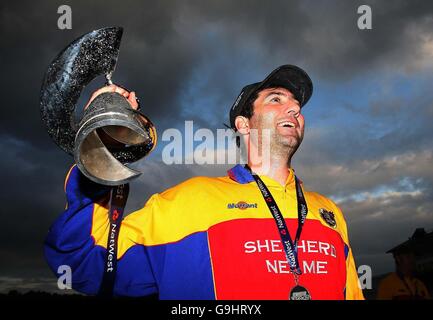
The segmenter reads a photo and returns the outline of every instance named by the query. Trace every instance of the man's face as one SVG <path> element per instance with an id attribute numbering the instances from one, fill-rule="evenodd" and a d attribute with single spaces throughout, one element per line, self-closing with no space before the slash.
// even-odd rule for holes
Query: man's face
<path id="1" fill-rule="evenodd" d="M 300 104 L 289 90 L 280 87 L 261 90 L 254 104 L 254 109 L 253 116 L 249 119 L 250 129 L 257 129 L 260 138 L 263 129 L 269 129 L 271 136 L 271 151 L 277 147 L 289 148 L 296 151 L 302 141 L 304 134 L 304 118 L 301 112 Z M 261 143 L 259 137 L 259 144 Z"/>
<path id="2" fill-rule="evenodd" d="M 398 254 L 395 258 L 397 264 L 400 272 L 401 272 L 405 275 L 410 275 L 414 272 L 416 268 L 416 264 L 415 255 L 412 253 L 400 253 L 402 254 Z"/>

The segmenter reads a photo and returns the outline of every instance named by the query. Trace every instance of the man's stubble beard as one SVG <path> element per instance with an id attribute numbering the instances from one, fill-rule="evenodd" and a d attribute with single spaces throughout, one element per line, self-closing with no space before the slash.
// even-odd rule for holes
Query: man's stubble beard
<path id="1" fill-rule="evenodd" d="M 274 127 L 274 123 L 273 118 L 269 118 L 265 116 L 260 116 L 253 122 L 251 122 L 251 126 L 252 130 L 256 130 L 256 138 L 252 139 L 258 150 L 259 154 L 265 155 L 265 150 L 269 151 L 270 162 L 271 166 L 277 165 L 283 161 L 290 166 L 291 159 L 292 157 L 299 147 L 303 139 L 303 131 L 300 136 L 295 135 L 287 136 L 281 135 L 278 131 L 278 129 Z M 269 147 L 265 148 L 267 143 L 269 143 Z"/>
<path id="2" fill-rule="evenodd" d="M 299 137 L 300 136 L 284 136 L 278 133 L 277 129 L 272 129 L 271 134 L 270 148 L 271 158 L 286 159 L 287 163 L 290 164 L 291 159 L 299 147 L 303 140 L 303 136 Z"/>

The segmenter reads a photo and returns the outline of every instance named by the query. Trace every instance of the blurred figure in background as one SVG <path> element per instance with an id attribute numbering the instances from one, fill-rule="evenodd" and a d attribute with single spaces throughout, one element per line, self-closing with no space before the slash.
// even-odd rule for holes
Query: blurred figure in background
<path id="1" fill-rule="evenodd" d="M 408 246 L 402 246 L 392 251 L 396 267 L 396 272 L 391 273 L 380 282 L 378 290 L 377 299 L 382 300 L 419 300 L 430 299 L 430 296 L 424 283 L 419 279 L 414 276 L 416 268 L 414 251 Z"/>

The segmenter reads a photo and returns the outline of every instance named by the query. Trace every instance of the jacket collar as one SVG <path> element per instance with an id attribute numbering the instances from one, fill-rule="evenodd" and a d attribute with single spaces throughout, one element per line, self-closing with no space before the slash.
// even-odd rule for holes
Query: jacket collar
<path id="1" fill-rule="evenodd" d="M 228 176 L 233 180 L 241 184 L 246 184 L 251 182 L 255 182 L 255 181 L 252 175 L 249 171 L 250 170 L 245 169 L 243 165 L 238 164 L 232 168 L 228 171 Z M 283 187 L 276 181 L 266 176 L 262 175 L 260 175 L 260 177 L 265 184 L 269 186 L 276 186 Z M 294 183 L 294 171 L 291 167 L 290 169 L 290 173 L 286 181 L 286 186 L 290 185 L 290 184 Z"/>

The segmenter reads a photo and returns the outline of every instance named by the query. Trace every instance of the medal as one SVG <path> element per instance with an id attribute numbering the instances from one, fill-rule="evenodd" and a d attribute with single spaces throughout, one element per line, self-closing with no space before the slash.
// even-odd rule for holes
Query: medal
<path id="1" fill-rule="evenodd" d="M 292 272 L 294 279 L 295 285 L 291 290 L 289 294 L 289 300 L 312 300 L 311 296 L 308 290 L 304 287 L 300 285 L 299 284 L 299 276 L 296 272 Z"/>
<path id="2" fill-rule="evenodd" d="M 289 300 L 312 300 L 311 296 L 309 292 L 305 287 L 298 285 L 297 285 L 291 289 L 289 296 Z"/>

